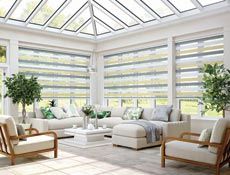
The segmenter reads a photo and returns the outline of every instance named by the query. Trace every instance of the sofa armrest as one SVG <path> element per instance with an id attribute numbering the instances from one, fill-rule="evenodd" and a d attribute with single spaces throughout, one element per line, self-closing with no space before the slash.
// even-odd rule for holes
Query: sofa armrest
<path id="1" fill-rule="evenodd" d="M 190 122 L 184 121 L 176 121 L 178 122 L 173 122 L 163 123 L 163 138 L 168 137 L 180 137 L 182 133 L 186 132 L 190 132 Z"/>
<path id="2" fill-rule="evenodd" d="M 46 119 L 35 118 L 31 118 L 30 120 L 33 128 L 35 128 L 40 132 L 45 132 L 49 130 L 48 125 L 48 120 Z"/>

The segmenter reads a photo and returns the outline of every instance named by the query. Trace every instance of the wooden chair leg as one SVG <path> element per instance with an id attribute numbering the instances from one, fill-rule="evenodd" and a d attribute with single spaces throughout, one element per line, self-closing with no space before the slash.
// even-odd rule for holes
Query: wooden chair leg
<path id="1" fill-rule="evenodd" d="M 58 156 L 58 150 L 56 148 L 54 151 L 54 158 L 57 158 Z"/>
<path id="2" fill-rule="evenodd" d="M 161 148 L 161 167 L 164 168 L 165 166 L 165 143 L 163 140 Z"/>
<path id="3" fill-rule="evenodd" d="M 216 169 L 216 175 L 220 175 L 220 168 L 218 166 Z"/>
<path id="4" fill-rule="evenodd" d="M 161 167 L 164 168 L 165 166 L 165 159 L 163 155 L 162 154 L 161 161 Z"/>
<path id="5" fill-rule="evenodd" d="M 11 165 L 15 165 L 15 158 L 14 157 L 10 157 L 11 163 Z"/>

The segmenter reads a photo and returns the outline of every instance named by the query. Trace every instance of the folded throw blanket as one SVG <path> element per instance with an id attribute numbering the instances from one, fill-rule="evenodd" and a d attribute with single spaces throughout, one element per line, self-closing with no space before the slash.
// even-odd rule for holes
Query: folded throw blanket
<path id="1" fill-rule="evenodd" d="M 145 130 L 146 134 L 146 137 L 147 143 L 152 143 L 156 141 L 159 141 L 160 139 L 160 130 L 161 128 L 157 125 L 148 121 L 142 120 L 137 120 L 135 121 L 129 121 L 122 123 L 125 124 L 134 124 L 142 126 Z"/>

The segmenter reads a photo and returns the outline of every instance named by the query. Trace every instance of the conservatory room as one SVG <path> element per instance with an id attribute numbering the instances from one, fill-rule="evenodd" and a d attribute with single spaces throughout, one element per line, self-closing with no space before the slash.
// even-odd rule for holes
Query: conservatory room
<path id="1" fill-rule="evenodd" d="M 0 175 L 174 175 L 230 175 L 230 0 L 0 0 Z"/>

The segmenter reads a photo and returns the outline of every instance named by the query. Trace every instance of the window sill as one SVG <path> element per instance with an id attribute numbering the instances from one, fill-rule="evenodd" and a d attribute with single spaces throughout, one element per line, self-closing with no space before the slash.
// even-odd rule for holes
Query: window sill
<path id="1" fill-rule="evenodd" d="M 205 121 L 216 121 L 220 118 L 222 117 L 210 117 L 212 118 L 206 117 L 195 117 L 195 116 L 190 119 L 192 120 Z"/>

